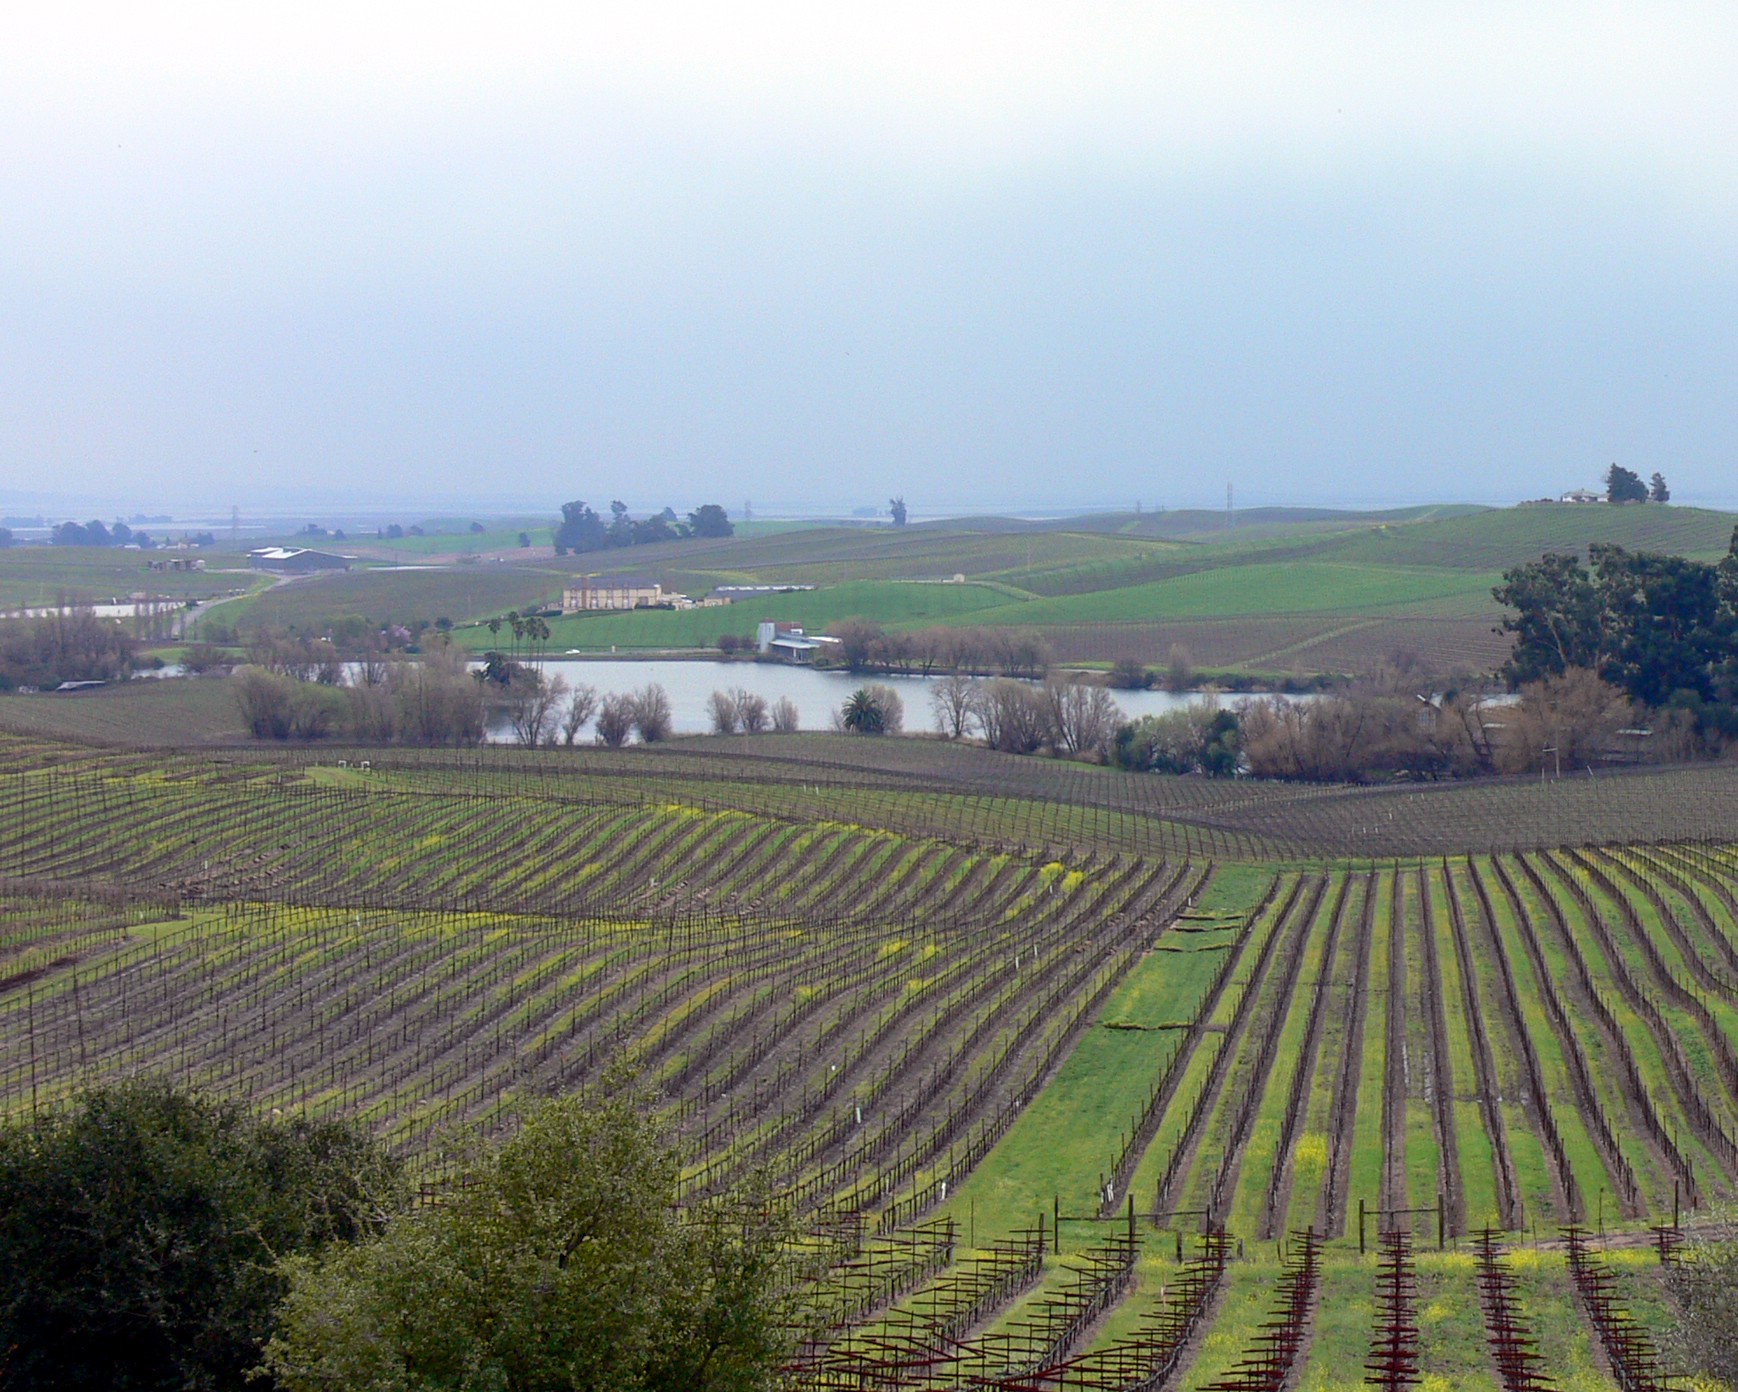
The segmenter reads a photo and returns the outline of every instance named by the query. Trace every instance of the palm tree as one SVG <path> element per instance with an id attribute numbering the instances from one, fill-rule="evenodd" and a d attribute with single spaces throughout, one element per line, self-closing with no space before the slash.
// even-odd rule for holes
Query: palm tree
<path id="1" fill-rule="evenodd" d="M 847 730 L 864 734 L 879 734 L 884 731 L 886 723 L 885 713 L 875 695 L 867 688 L 859 688 L 848 699 L 842 709 L 842 723 Z"/>

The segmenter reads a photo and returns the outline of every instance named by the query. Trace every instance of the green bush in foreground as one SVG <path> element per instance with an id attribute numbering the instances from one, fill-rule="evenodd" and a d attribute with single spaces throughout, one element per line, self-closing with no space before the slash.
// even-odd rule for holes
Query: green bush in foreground
<path id="1" fill-rule="evenodd" d="M 1725 1236 L 1717 1238 L 1699 1237 L 1688 1243 L 1684 1259 L 1667 1270 L 1666 1282 L 1677 1308 L 1678 1319 L 1666 1343 L 1675 1363 L 1718 1386 L 1738 1386 L 1738 1345 L 1733 1336 L 1738 1327 L 1738 1243 Z"/>
<path id="2" fill-rule="evenodd" d="M 786 1346 L 779 1290 L 781 1228 L 755 1205 L 680 1212 L 674 1206 L 677 1163 L 643 1096 L 618 1084 L 604 1097 L 551 1100 L 532 1113 L 517 1137 L 480 1162 L 444 1203 L 406 1211 L 375 1241 L 294 1259 L 286 1265 L 291 1287 L 265 1362 L 282 1387 L 302 1392 L 339 1387 L 385 1392 L 416 1389 L 484 1389 L 727 1392 L 768 1387 Z"/>
<path id="3" fill-rule="evenodd" d="M 274 1307 L 288 1287 L 276 1267 L 280 1257 L 365 1233 L 398 1195 L 398 1169 L 372 1141 L 345 1123 L 257 1120 L 236 1106 L 207 1101 L 160 1082 L 140 1081 L 86 1091 L 64 1110 L 0 1127 L 0 1386 L 9 1389 L 239 1389 L 270 1331 Z"/>

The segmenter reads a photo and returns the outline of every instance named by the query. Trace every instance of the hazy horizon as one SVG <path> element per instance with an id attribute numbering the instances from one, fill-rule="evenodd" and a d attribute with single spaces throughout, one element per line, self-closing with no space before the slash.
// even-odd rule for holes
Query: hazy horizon
<path id="1" fill-rule="evenodd" d="M 884 7 L 853 17 L 760 6 L 461 10 L 312 5 L 270 12 L 68 4 L 17 16 L 0 59 L 0 295 L 0 511 L 548 511 L 564 500 L 836 514 L 905 495 L 916 515 L 1127 507 L 1242 507 L 1506 503 L 1596 483 L 1608 463 L 1667 475 L 1676 502 L 1737 506 L 1738 381 L 1738 169 L 1728 60 L 1738 48 L 1738 12 L 1712 5 L 1368 8 L 1306 4 Z"/>

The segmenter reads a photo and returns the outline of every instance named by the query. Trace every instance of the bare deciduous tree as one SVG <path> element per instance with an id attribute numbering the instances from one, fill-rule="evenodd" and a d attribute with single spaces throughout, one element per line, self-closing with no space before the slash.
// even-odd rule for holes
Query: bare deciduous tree
<path id="1" fill-rule="evenodd" d="M 1505 773 L 1578 768 L 1592 764 L 1612 735 L 1633 720 L 1633 709 L 1624 693 L 1587 668 L 1571 667 L 1562 674 L 1523 685 L 1517 706 L 1510 707 L 1505 735 L 1497 750 L 1498 765 Z"/>
<path id="2" fill-rule="evenodd" d="M 828 626 L 827 635 L 838 639 L 836 651 L 841 661 L 852 671 L 863 670 L 873 659 L 875 646 L 882 637 L 881 625 L 871 620 L 855 617 L 836 621 Z"/>
<path id="3" fill-rule="evenodd" d="M 770 712 L 773 732 L 782 734 L 795 733 L 800 729 L 800 717 L 798 709 L 792 700 L 787 696 L 782 696 L 773 705 Z"/>
<path id="4" fill-rule="evenodd" d="M 509 722 L 516 741 L 527 748 L 543 744 L 546 732 L 551 732 L 560 699 L 567 694 L 567 683 L 559 675 L 547 676 L 535 668 L 525 668 L 511 684 L 507 707 Z"/>
<path id="5" fill-rule="evenodd" d="M 1194 667 L 1192 655 L 1188 647 L 1180 642 L 1171 643 L 1167 660 L 1166 683 L 1168 689 L 1173 692 L 1181 692 L 1190 689 L 1194 679 Z"/>
<path id="6" fill-rule="evenodd" d="M 1073 755 L 1103 757 L 1108 751 L 1122 713 L 1103 686 L 1078 680 L 1051 680 L 1045 684 L 1041 694 L 1047 730 L 1047 741 L 1054 749 Z"/>
<path id="7" fill-rule="evenodd" d="M 673 713 L 668 693 L 659 683 L 649 683 L 631 696 L 634 727 L 643 743 L 652 743 L 668 739 L 673 731 Z"/>
<path id="8" fill-rule="evenodd" d="M 979 685 L 974 697 L 973 716 L 986 742 L 990 747 L 1004 752 L 1030 754 L 1044 746 L 1047 732 L 1045 704 L 1041 694 L 1036 688 L 1012 679 L 998 678 Z"/>
<path id="9" fill-rule="evenodd" d="M 739 727 L 739 711 L 735 693 L 714 689 L 708 698 L 707 709 L 713 733 L 723 735 L 734 735 Z"/>
<path id="10" fill-rule="evenodd" d="M 603 696 L 596 717 L 596 735 L 599 742 L 612 748 L 624 745 L 633 732 L 635 722 L 634 701 L 632 696 L 626 693 L 613 693 Z"/>
<path id="11" fill-rule="evenodd" d="M 575 683 L 571 690 L 568 703 L 561 720 L 561 731 L 564 744 L 571 746 L 575 745 L 580 731 L 597 710 L 598 696 L 595 688 L 585 683 Z"/>
<path id="12" fill-rule="evenodd" d="M 949 739 L 961 739 L 968 733 L 973 719 L 977 682 L 964 674 L 956 672 L 936 681 L 930 691 L 930 703 L 938 731 Z"/>
<path id="13" fill-rule="evenodd" d="M 758 734 L 766 731 L 770 723 L 768 704 L 765 697 L 738 687 L 733 693 L 738 724 L 743 734 Z"/>

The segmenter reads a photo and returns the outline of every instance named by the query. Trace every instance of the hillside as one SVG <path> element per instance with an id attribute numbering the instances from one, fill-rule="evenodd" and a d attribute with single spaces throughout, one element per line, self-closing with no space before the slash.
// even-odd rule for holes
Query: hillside
<path id="1" fill-rule="evenodd" d="M 1339 539 L 1328 553 L 1339 559 L 1398 565 L 1415 565 L 1486 571 L 1500 570 L 1549 551 L 1586 553 L 1590 542 L 1611 542 L 1632 550 L 1649 550 L 1713 561 L 1726 554 L 1738 515 L 1698 508 L 1650 505 L 1551 505 L 1539 504 L 1453 517 L 1425 519 L 1411 525 L 1381 527 Z"/>
<path id="2" fill-rule="evenodd" d="M 1311 788 L 1125 774 L 918 740 L 762 736 L 620 750 L 349 751 L 131 752 L 0 736 L 0 1112 L 33 1113 L 82 1084 L 145 1069 L 285 1116 L 353 1116 L 399 1151 L 435 1194 L 455 1125 L 505 1131 L 518 1098 L 592 1083 L 625 1051 L 662 1095 L 687 1152 L 680 1185 L 690 1199 L 758 1174 L 797 1226 L 791 1290 L 805 1336 L 782 1385 L 795 1392 L 868 1384 L 1001 1389 L 1095 1387 L 1224 1385 L 1283 1328 L 1298 1388 L 1343 1388 L 1384 1331 L 1379 1277 L 1394 1270 L 1421 1301 L 1412 1354 L 1430 1385 L 1496 1391 L 1491 1360 L 1519 1328 L 1576 1392 L 1629 1388 L 1674 1312 L 1657 1274 L 1676 1241 L 1738 1189 L 1737 857 L 1727 843 L 1738 785 L 1730 768 L 1396 789 Z M 1624 1341 L 1605 1341 L 1589 1288 L 1624 1316 Z"/>
<path id="3" fill-rule="evenodd" d="M 534 549 L 443 565 L 425 563 L 443 545 L 517 541 L 505 533 L 406 539 L 391 553 L 424 564 L 378 566 L 280 585 L 210 610 L 211 618 L 251 631 L 274 626 L 312 633 L 451 619 L 472 649 L 494 643 L 476 623 L 511 609 L 551 604 L 566 579 L 586 572 L 642 575 L 696 596 L 721 585 L 790 584 L 817 588 L 722 610 L 636 613 L 557 622 L 553 650 L 693 650 L 772 618 L 817 627 L 855 616 L 901 630 L 943 625 L 1034 629 L 1064 662 L 1109 664 L 1122 658 L 1163 665 L 1176 647 L 1207 671 L 1278 676 L 1357 672 L 1404 652 L 1449 671 L 1488 671 L 1507 651 L 1490 591 L 1504 569 L 1551 551 L 1585 551 L 1595 540 L 1710 559 L 1725 555 L 1738 516 L 1682 506 L 1526 505 L 1503 509 L 1445 505 L 1375 512 L 1272 508 L 1242 510 L 1227 529 L 1224 514 L 1202 511 L 1097 514 L 1054 521 L 978 518 L 910 526 L 756 526 L 750 535 L 562 557 Z M 23 547 L 0 555 L 0 600 L 50 602 L 59 595 L 101 597 L 148 582 L 138 553 L 80 554 Z M 156 590 L 189 595 L 260 583 L 242 570 L 228 576 L 147 577 Z"/>

